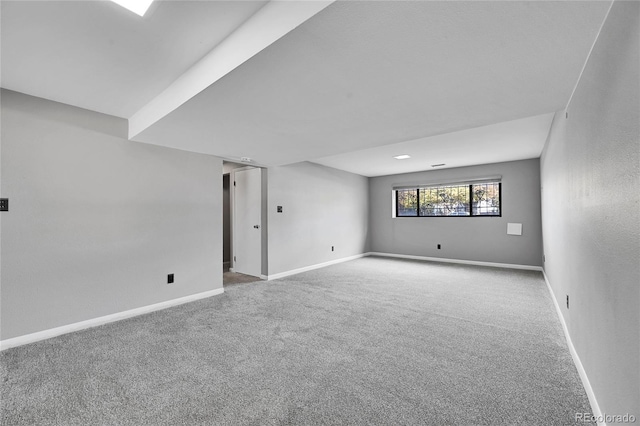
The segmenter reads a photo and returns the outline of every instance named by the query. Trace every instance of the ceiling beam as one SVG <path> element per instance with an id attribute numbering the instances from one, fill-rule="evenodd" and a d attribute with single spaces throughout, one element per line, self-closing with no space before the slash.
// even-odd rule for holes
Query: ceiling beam
<path id="1" fill-rule="evenodd" d="M 271 1 L 262 8 L 203 58 L 183 74 L 155 98 L 129 118 L 129 139 L 133 138 L 227 74 L 334 2 L 334 0 L 326 0 L 288 1 Z"/>

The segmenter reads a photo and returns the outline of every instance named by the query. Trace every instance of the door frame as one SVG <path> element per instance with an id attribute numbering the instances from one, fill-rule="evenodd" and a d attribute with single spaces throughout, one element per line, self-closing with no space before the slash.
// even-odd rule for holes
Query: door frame
<path id="1" fill-rule="evenodd" d="M 235 183 L 236 179 L 235 174 L 236 172 L 245 171 L 252 169 L 259 169 L 261 172 L 261 187 L 260 191 L 261 195 L 261 204 L 257 208 L 261 209 L 260 228 L 260 252 L 261 256 L 260 278 L 265 279 L 267 278 L 264 272 L 264 244 L 266 236 L 266 229 L 265 224 L 267 223 L 265 211 L 263 207 L 265 196 L 264 192 L 265 184 L 264 168 L 256 166 L 245 166 L 230 170 L 230 199 L 231 213 L 230 217 L 231 239 L 231 247 L 230 272 L 235 272 L 236 252 L 236 234 L 237 236 L 236 228 L 237 224 L 236 217 L 236 188 Z"/>

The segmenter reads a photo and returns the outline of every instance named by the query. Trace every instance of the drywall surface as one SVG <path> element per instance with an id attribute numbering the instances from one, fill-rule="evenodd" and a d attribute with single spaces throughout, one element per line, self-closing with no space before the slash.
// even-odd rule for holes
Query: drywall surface
<path id="1" fill-rule="evenodd" d="M 640 3 L 623 1 L 614 3 L 568 108 L 568 120 L 563 110 L 557 114 L 541 160 L 542 208 L 545 261 L 545 271 L 562 311 L 573 343 L 582 363 L 602 412 L 611 415 L 630 413 L 640 418 L 640 184 L 640 24 Z M 566 295 L 570 295 L 570 307 L 566 307 Z"/>
<path id="2" fill-rule="evenodd" d="M 248 167 L 248 164 L 232 163 L 234 162 L 223 161 L 223 174 L 229 174 L 231 171 L 239 168 Z"/>
<path id="3" fill-rule="evenodd" d="M 368 179 L 365 177 L 311 163 L 305 162 L 286 166 L 268 168 L 268 274 L 272 275 L 326 262 L 367 252 L 369 248 L 368 239 Z M 282 206 L 282 213 L 277 213 L 277 206 Z"/>
<path id="4" fill-rule="evenodd" d="M 1 336 L 3 340 L 215 289 L 222 287 L 222 160 L 214 157 L 126 141 L 127 124 L 124 120 L 8 91 L 2 91 L 2 196 L 10 199 L 10 212 L 2 212 L 1 319 Z M 168 273 L 175 273 L 175 284 L 167 285 Z"/>
<path id="5" fill-rule="evenodd" d="M 377 177 L 370 179 L 370 230 L 372 237 L 371 251 L 387 253 L 533 266 L 541 266 L 541 237 L 539 159 L 518 161 Z M 393 187 L 403 185 L 457 182 L 467 179 L 502 176 L 502 217 L 392 217 L 392 207 Z M 521 236 L 506 235 L 508 222 L 522 223 L 523 231 Z M 439 243 L 442 249 L 436 249 Z"/>

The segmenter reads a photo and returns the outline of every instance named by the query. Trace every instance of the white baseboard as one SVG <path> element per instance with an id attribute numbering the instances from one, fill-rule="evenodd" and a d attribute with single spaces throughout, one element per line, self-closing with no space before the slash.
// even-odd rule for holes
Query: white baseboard
<path id="1" fill-rule="evenodd" d="M 353 260 L 364 257 L 369 255 L 368 253 L 365 253 L 356 255 L 333 260 L 296 269 L 275 274 L 269 275 L 265 278 L 268 280 L 272 280 L 281 278 L 293 275 L 312 270 L 321 268 L 335 264 L 341 263 Z"/>
<path id="2" fill-rule="evenodd" d="M 430 257 L 411 255 L 398 254 L 375 252 L 368 252 L 367 256 L 375 256 L 407 259 L 451 263 L 475 265 L 479 266 L 496 267 L 514 269 L 527 270 L 542 271 L 542 267 L 539 266 L 499 263 L 478 261 L 454 259 L 434 257 Z"/>
<path id="3" fill-rule="evenodd" d="M 486 262 L 443 258 L 409 255 L 375 252 L 368 252 L 362 254 L 351 256 L 309 266 L 262 277 L 263 279 L 272 280 L 281 278 L 312 270 L 317 269 L 335 264 L 353 260 L 369 256 L 375 256 L 416 260 L 434 261 L 439 262 L 465 264 L 515 269 L 542 271 L 542 266 L 523 265 Z"/>
<path id="4" fill-rule="evenodd" d="M 222 288 L 217 289 L 171 300 L 141 307 L 96 318 L 37 332 L 0 341 L 0 351 L 19 346 L 43 340 L 65 334 L 97 326 L 168 308 L 201 299 L 221 294 L 225 291 Z"/>
<path id="5" fill-rule="evenodd" d="M 554 304 L 563 329 L 567 344 L 580 377 L 589 400 L 593 414 L 598 419 L 602 419 L 603 417 L 595 395 L 585 370 L 572 342 L 570 335 L 559 304 L 558 303 L 547 276 L 543 269 L 543 272 L 544 279 Z M 604 421 L 596 423 L 600 426 L 608 426 Z"/>

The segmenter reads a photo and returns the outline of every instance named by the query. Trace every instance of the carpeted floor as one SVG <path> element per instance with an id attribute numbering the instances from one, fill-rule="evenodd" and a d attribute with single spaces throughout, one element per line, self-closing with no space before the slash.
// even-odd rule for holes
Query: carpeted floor
<path id="1" fill-rule="evenodd" d="M 590 412 L 589 404 L 568 350 L 545 283 L 539 272 L 523 271 L 378 258 L 365 258 L 269 282 L 261 281 L 227 287 L 223 295 L 2 352 L 1 425 L 298 425 L 302 424 L 389 425 L 573 425 L 575 413 Z"/>
<path id="2" fill-rule="evenodd" d="M 223 284 L 225 288 L 228 286 L 238 284 L 243 284 L 260 281 L 262 280 L 260 278 L 248 275 L 237 273 L 227 271 L 223 273 Z"/>

